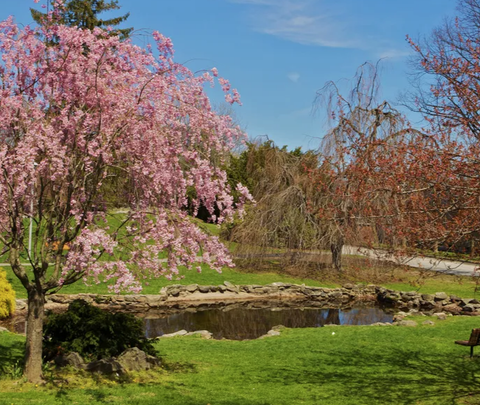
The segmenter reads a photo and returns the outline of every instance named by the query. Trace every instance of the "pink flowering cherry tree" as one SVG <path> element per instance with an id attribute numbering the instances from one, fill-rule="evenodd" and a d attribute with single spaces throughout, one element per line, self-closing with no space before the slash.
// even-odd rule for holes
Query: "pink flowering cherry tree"
<path id="1" fill-rule="evenodd" d="M 249 197 L 247 189 L 239 186 L 245 198 L 235 208 L 224 170 L 220 169 L 223 156 L 242 134 L 232 123 L 228 116 L 219 116 L 212 109 L 203 87 L 218 80 L 229 103 L 239 102 L 239 94 L 214 70 L 196 76 L 184 66 L 174 62 L 172 42 L 156 31 L 153 36 L 156 47 L 141 48 L 99 29 L 92 31 L 52 24 L 47 28 L 19 28 L 11 18 L 0 23 L 0 240 L 13 271 L 28 292 L 28 306 L 25 377 L 32 382 L 41 380 L 42 337 L 45 294 L 81 280 L 110 281 L 113 291 L 141 291 L 141 280 L 150 277 L 171 277 L 178 273 L 178 266 L 198 266 L 201 260 L 216 269 L 232 264 L 226 249 L 217 238 L 206 235 L 192 223 L 186 213 L 187 196 L 194 195 L 193 207 L 204 205 L 219 223 L 231 217 Z M 107 221 L 108 210 L 106 184 L 113 175 L 120 176 L 126 185 L 128 210 L 118 227 Z M 34 222 L 31 249 L 28 249 L 30 219 Z"/>

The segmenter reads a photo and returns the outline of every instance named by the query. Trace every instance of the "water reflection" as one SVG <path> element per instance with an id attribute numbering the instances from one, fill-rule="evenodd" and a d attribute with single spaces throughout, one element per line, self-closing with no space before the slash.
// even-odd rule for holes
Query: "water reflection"
<path id="1" fill-rule="evenodd" d="M 346 325 L 366 325 L 378 322 L 392 322 L 392 315 L 378 308 L 360 308 L 347 310 L 335 309 L 305 309 L 293 308 L 274 310 L 265 308 L 259 309 L 236 308 L 228 310 L 212 309 L 195 312 L 183 312 L 159 318 L 145 319 L 146 336 L 150 338 L 184 329 L 188 331 L 203 330 L 209 330 L 215 339 L 232 339 L 236 340 L 253 339 L 265 334 L 274 326 L 283 325 L 290 328 L 319 327 L 329 324 Z"/>

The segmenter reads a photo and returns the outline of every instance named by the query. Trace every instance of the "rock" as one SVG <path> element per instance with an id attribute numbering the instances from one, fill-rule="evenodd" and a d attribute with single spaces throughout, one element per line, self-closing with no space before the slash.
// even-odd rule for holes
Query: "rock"
<path id="1" fill-rule="evenodd" d="M 353 289 L 355 287 L 354 285 L 350 283 L 347 283 L 343 285 L 342 288 L 349 290 Z"/>
<path id="2" fill-rule="evenodd" d="M 271 330 L 267 332 L 267 334 L 261 336 L 257 339 L 263 339 L 269 337 L 276 336 L 280 336 L 280 332 L 279 331 Z"/>
<path id="3" fill-rule="evenodd" d="M 387 292 L 384 297 L 384 300 L 391 303 L 395 303 L 401 300 L 401 295 L 397 292 Z"/>
<path id="4" fill-rule="evenodd" d="M 227 289 L 228 288 L 224 285 L 218 285 L 217 287 L 218 291 L 221 291 L 219 292 L 224 293 Z"/>
<path id="5" fill-rule="evenodd" d="M 236 288 L 236 286 L 232 283 L 228 281 L 224 281 L 224 285 L 228 288 L 228 287 L 232 288 Z"/>
<path id="6" fill-rule="evenodd" d="M 442 309 L 447 312 L 453 314 L 460 314 L 462 310 L 462 308 L 456 304 L 449 304 L 445 306 Z"/>
<path id="7" fill-rule="evenodd" d="M 437 318 L 439 320 L 446 320 L 446 316 L 447 317 L 445 313 L 443 312 L 439 313 L 434 313 L 433 316 Z"/>
<path id="8" fill-rule="evenodd" d="M 280 331 L 287 328 L 285 327 L 287 326 L 281 325 L 275 325 L 277 326 L 273 326 L 271 329 L 271 330 L 276 331 Z"/>
<path id="9" fill-rule="evenodd" d="M 472 304 L 480 304 L 480 301 L 476 299 L 471 299 L 469 303 Z"/>
<path id="10" fill-rule="evenodd" d="M 289 289 L 290 292 L 300 292 L 302 291 L 302 287 L 296 284 L 292 284 Z"/>
<path id="11" fill-rule="evenodd" d="M 393 324 L 392 323 L 384 322 L 377 322 L 370 325 L 371 326 L 393 326 Z"/>
<path id="12" fill-rule="evenodd" d="M 163 294 L 159 295 L 147 295 L 146 298 L 146 302 L 149 307 L 157 307 L 161 305 L 159 304 L 167 299 L 167 295 L 166 294 Z"/>
<path id="13" fill-rule="evenodd" d="M 171 296 L 175 297 L 179 296 L 180 292 L 180 289 L 178 288 L 172 288 L 168 289 L 168 295 L 172 295 Z"/>
<path id="14" fill-rule="evenodd" d="M 197 291 L 198 287 L 198 285 L 196 284 L 190 284 L 192 285 L 187 285 L 186 287 L 186 291 L 190 293 L 194 293 L 193 292 Z"/>
<path id="15" fill-rule="evenodd" d="M 19 310 L 23 310 L 27 308 L 27 305 L 26 300 L 22 299 L 16 299 L 15 302 L 17 312 Z"/>
<path id="16" fill-rule="evenodd" d="M 248 293 L 252 292 L 251 290 L 251 286 L 247 285 L 243 285 L 239 286 L 239 288 L 240 292 L 244 292 Z"/>
<path id="17" fill-rule="evenodd" d="M 462 299 L 460 303 L 461 306 L 464 306 L 469 304 L 472 299 Z"/>
<path id="18" fill-rule="evenodd" d="M 330 293 L 329 292 L 329 297 L 333 298 L 334 299 L 339 299 L 343 298 L 343 293 L 340 291 L 334 291 Z"/>
<path id="19" fill-rule="evenodd" d="M 281 288 L 285 288 L 286 286 L 286 284 L 282 282 L 275 282 L 270 285 Z"/>
<path id="20" fill-rule="evenodd" d="M 235 285 L 234 284 L 227 281 L 224 281 L 224 285 L 226 288 L 226 290 L 232 292 L 237 293 L 239 292 L 239 288 Z"/>
<path id="21" fill-rule="evenodd" d="M 398 326 L 415 327 L 419 325 L 418 324 L 416 321 L 410 320 L 403 320 L 396 323 L 397 327 Z"/>
<path id="22" fill-rule="evenodd" d="M 70 353 L 58 356 L 54 359 L 56 366 L 60 367 L 71 366 L 78 369 L 85 369 L 85 363 L 82 357 L 76 352 L 72 352 Z"/>
<path id="23" fill-rule="evenodd" d="M 212 333 L 206 330 L 197 330 L 199 331 L 190 332 L 185 334 L 185 336 L 200 335 L 202 338 L 207 339 L 212 339 Z"/>
<path id="24" fill-rule="evenodd" d="M 326 295 L 321 289 L 311 289 L 309 292 L 309 296 L 314 297 L 322 297 Z"/>
<path id="25" fill-rule="evenodd" d="M 173 333 L 167 334 L 165 334 L 160 336 L 156 339 L 161 338 L 168 338 L 173 337 L 186 335 L 188 332 L 185 330 L 181 330 Z"/>
<path id="26" fill-rule="evenodd" d="M 198 287 L 198 291 L 200 291 L 202 293 L 209 293 L 210 291 L 210 286 L 200 285 Z"/>
<path id="27" fill-rule="evenodd" d="M 465 312 L 474 312 L 475 310 L 475 309 L 474 305 L 468 304 L 462 307 L 464 308 L 462 310 Z"/>
<path id="28" fill-rule="evenodd" d="M 9 330 L 8 329 L 4 327 L 0 327 L 0 333 L 5 332 L 9 332 Z"/>
<path id="29" fill-rule="evenodd" d="M 434 322 L 430 320 L 425 320 L 427 321 L 422 322 L 422 325 L 428 325 L 432 326 L 436 324 Z"/>
<path id="30" fill-rule="evenodd" d="M 367 285 L 362 287 L 364 293 L 370 294 L 378 292 L 377 291 L 377 286 L 375 285 Z"/>
<path id="31" fill-rule="evenodd" d="M 426 301 L 422 300 L 421 302 L 420 300 L 420 305 L 422 309 L 427 311 L 432 309 L 436 307 L 435 303 L 432 301 Z"/>
<path id="32" fill-rule="evenodd" d="M 104 374 L 119 374 L 117 375 L 125 374 L 125 370 L 119 362 L 114 358 L 108 358 L 106 359 L 101 359 L 87 364 L 86 370 L 92 372 L 96 372 Z"/>
<path id="33" fill-rule="evenodd" d="M 448 295 L 444 292 L 437 292 L 436 294 L 435 292 L 434 300 L 437 301 L 442 301 L 448 299 Z"/>
<path id="34" fill-rule="evenodd" d="M 434 296 L 430 294 L 422 294 L 421 296 L 422 300 L 427 301 L 432 301 L 434 300 Z"/>
<path id="35" fill-rule="evenodd" d="M 406 301 L 410 303 L 411 302 L 419 299 L 420 295 L 414 291 L 411 291 L 407 292 L 401 292 L 401 294 L 402 300 Z"/>
<path id="36" fill-rule="evenodd" d="M 160 363 L 160 360 L 148 355 L 137 347 L 133 347 L 126 350 L 119 356 L 117 360 L 124 369 L 130 371 L 141 371 L 150 369 L 154 363 Z M 147 358 L 151 357 L 151 359 Z"/>
<path id="37" fill-rule="evenodd" d="M 397 314 L 393 316 L 393 322 L 398 322 L 403 320 L 406 315 L 407 314 L 403 315 Z"/>

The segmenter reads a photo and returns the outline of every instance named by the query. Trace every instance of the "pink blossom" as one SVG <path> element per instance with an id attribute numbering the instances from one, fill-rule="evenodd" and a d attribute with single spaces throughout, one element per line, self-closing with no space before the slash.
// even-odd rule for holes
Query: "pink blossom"
<path id="1" fill-rule="evenodd" d="M 58 262 L 58 268 L 47 282 L 40 275 L 36 281 L 48 290 L 72 283 L 81 278 L 95 283 L 109 282 L 113 291 L 140 291 L 142 280 L 158 277 L 177 278 L 181 265 L 198 271 L 202 262 L 220 271 L 223 266 L 233 266 L 229 253 L 219 240 L 202 232 L 185 212 L 189 190 L 194 188 L 197 196 L 190 201 L 195 210 L 202 205 L 210 212 L 212 222 L 230 221 L 251 197 L 243 186 L 236 186 L 242 196 L 236 208 L 220 161 L 245 134 L 233 125 L 230 117 L 215 114 L 203 86 L 218 81 L 228 101 L 240 104 L 240 96 L 227 80 L 219 77 L 216 68 L 199 76 L 174 61 L 173 42 L 158 32 L 152 33 L 159 54 L 118 39 L 97 28 L 93 32 L 72 27 L 58 26 L 19 29 L 11 18 L 0 23 L 0 79 L 2 83 L 0 118 L 0 225 L 4 239 L 12 245 L 24 243 L 23 250 L 27 252 L 28 231 L 25 218 L 35 218 L 42 231 L 34 237 L 31 263 L 38 269 Z M 105 186 L 114 177 L 130 186 L 121 190 L 128 208 L 118 221 L 110 221 L 109 195 Z M 54 39 L 59 44 L 53 47 L 45 45 L 45 38 Z M 56 7 L 63 3 L 57 0 Z"/>

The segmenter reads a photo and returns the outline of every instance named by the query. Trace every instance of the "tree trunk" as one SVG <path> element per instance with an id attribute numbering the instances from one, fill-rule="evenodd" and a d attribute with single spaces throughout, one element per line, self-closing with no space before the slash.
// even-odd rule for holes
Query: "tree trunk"
<path id="1" fill-rule="evenodd" d="M 332 257 L 332 268 L 336 270 L 337 272 L 341 272 L 342 271 L 342 267 L 341 260 L 342 254 L 343 240 L 337 240 L 339 241 L 332 242 L 330 246 L 331 247 Z"/>
<path id="2" fill-rule="evenodd" d="M 44 308 L 44 303 L 45 295 L 43 291 L 39 291 L 35 288 L 33 288 L 28 291 L 28 307 L 25 358 L 26 363 L 25 366 L 24 375 L 30 383 L 37 383 L 42 381 L 42 350 L 43 330 Z"/>

